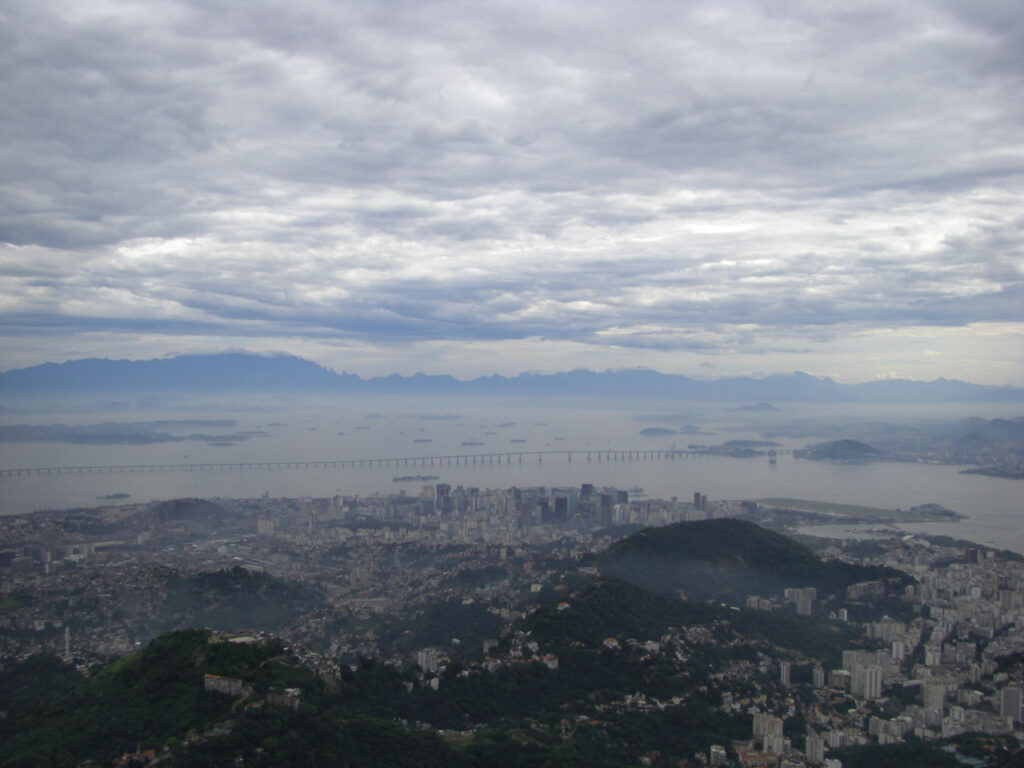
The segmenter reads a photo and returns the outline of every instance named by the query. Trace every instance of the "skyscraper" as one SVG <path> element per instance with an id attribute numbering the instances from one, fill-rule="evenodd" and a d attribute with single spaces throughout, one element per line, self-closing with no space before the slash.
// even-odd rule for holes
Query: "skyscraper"
<path id="1" fill-rule="evenodd" d="M 881 697 L 882 685 L 882 670 L 880 666 L 876 665 L 868 665 L 865 671 L 865 689 L 864 694 L 867 699 L 877 699 Z"/>
<path id="2" fill-rule="evenodd" d="M 1000 693 L 1000 715 L 1004 717 L 1012 718 L 1014 723 L 1020 723 L 1022 719 L 1022 692 L 1020 687 L 1014 686 L 1006 686 Z"/>
<path id="3" fill-rule="evenodd" d="M 813 686 L 816 688 L 825 688 L 825 671 L 820 665 L 816 665 L 813 669 Z"/>
<path id="4" fill-rule="evenodd" d="M 816 765 L 821 765 L 824 761 L 824 752 L 825 746 L 824 739 L 816 734 L 808 734 L 805 743 L 805 755 L 809 764 Z"/>

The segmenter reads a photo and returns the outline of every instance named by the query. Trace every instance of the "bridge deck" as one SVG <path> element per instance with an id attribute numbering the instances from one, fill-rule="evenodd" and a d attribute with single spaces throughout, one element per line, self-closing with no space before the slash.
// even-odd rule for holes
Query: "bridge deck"
<path id="1" fill-rule="evenodd" d="M 574 457 L 587 461 L 625 461 L 666 460 L 713 455 L 711 451 L 666 449 L 660 450 L 561 450 L 497 452 L 425 456 L 296 461 L 211 462 L 203 463 L 114 465 L 39 467 L 0 469 L 0 477 L 35 475 L 134 472 L 178 472 L 189 471 L 358 468 L 370 467 L 477 466 L 491 464 L 518 463 L 535 458 L 541 463 L 545 457 L 565 457 L 571 462 Z M 768 453 L 769 457 L 792 452 L 788 450 L 776 450 Z"/>

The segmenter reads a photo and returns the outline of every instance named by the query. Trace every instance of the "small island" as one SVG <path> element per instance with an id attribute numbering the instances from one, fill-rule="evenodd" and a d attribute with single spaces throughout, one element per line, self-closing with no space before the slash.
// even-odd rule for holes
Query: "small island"
<path id="1" fill-rule="evenodd" d="M 827 461 L 854 462 L 861 462 L 877 460 L 882 458 L 882 453 L 870 445 L 856 440 L 846 439 L 811 446 L 794 451 L 794 456 L 798 458 Z"/>

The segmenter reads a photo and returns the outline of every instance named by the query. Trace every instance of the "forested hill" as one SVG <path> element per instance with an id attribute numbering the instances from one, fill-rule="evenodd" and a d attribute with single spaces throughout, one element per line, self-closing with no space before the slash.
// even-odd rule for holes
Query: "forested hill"
<path id="1" fill-rule="evenodd" d="M 788 538 L 748 522 L 728 518 L 676 524 L 661 528 L 643 530 L 616 543 L 595 558 L 603 574 L 611 575 L 663 595 L 724 599 L 741 602 L 749 595 L 766 596 L 782 592 L 789 587 L 816 587 L 821 597 L 837 592 L 854 583 L 901 576 L 889 570 L 822 560 L 804 546 Z"/>
<path id="2" fill-rule="evenodd" d="M 615 580 L 602 578 L 561 592 L 558 600 L 527 617 L 483 660 L 424 674 L 412 665 L 391 666 L 364 659 L 355 667 L 338 666 L 299 647 L 272 638 L 232 637 L 202 629 L 173 632 L 86 678 L 55 658 L 39 657 L 0 666 L 0 767 L 156 764 L 188 768 L 231 765 L 376 767 L 515 768 L 544 765 L 571 768 L 623 768 L 643 764 L 664 768 L 685 764 L 714 744 L 728 745 L 751 736 L 751 713 L 722 709 L 723 669 L 743 669 L 741 686 L 748 691 L 758 658 L 801 658 L 807 676 L 813 663 L 838 664 L 842 648 L 859 647 L 851 624 L 770 612 L 729 609 L 662 598 Z M 894 745 L 901 762 L 885 762 L 890 753 L 871 746 L 871 762 L 844 752 L 844 765 L 898 765 L 915 768 L 957 765 L 936 744 L 922 744 L 909 756 L 904 745 Z M 801 737 L 803 720 L 786 719 L 787 732 Z M 775 685 L 762 675 L 759 686 Z"/>
<path id="3" fill-rule="evenodd" d="M 286 581 L 264 573 L 250 571 L 240 566 L 233 569 L 187 575 L 171 574 L 165 582 L 166 597 L 159 607 L 153 622 L 157 629 L 165 631 L 181 625 L 181 617 L 191 612 L 191 623 L 224 631 L 250 629 L 279 632 L 304 614 L 323 606 L 323 597 L 318 591 L 308 586 Z"/>
<path id="4" fill-rule="evenodd" d="M 90 678 L 81 678 L 73 668 L 52 658 L 34 657 L 29 664 L 0 670 L 0 705 L 8 715 L 0 721 L 0 767 L 110 765 L 113 758 L 142 749 L 129 764 L 146 765 L 154 758 L 145 754 L 147 746 L 159 755 L 162 765 L 185 766 L 231 765 L 240 750 L 258 765 L 433 766 L 451 766 L 452 753 L 436 735 L 419 733 L 390 721 L 370 719 L 381 710 L 394 714 L 382 704 L 405 690 L 396 674 L 370 667 L 356 680 L 351 675 L 330 684 L 308 668 L 278 639 L 240 645 L 207 630 L 187 630 L 164 635 L 133 655 L 122 658 Z M 204 676 L 213 674 L 228 682 L 238 680 L 244 692 L 219 693 L 205 690 Z M 298 690 L 304 709 L 302 714 L 273 701 L 289 689 Z M 336 709 L 329 726 L 325 715 L 332 705 Z"/>

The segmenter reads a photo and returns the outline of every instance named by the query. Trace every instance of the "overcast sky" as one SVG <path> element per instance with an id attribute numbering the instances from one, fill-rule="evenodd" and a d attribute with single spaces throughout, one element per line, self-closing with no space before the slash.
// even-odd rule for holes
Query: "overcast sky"
<path id="1" fill-rule="evenodd" d="M 1024 386 L 1024 19 L 1019 0 L 924 2 L 424 2 L 7 0 L 0 11 L 0 370 L 81 357 L 149 358 L 184 352 L 285 351 L 361 375 L 422 371 L 457 375 L 641 367 L 705 377 L 801 370 L 846 381 L 943 376 Z"/>

